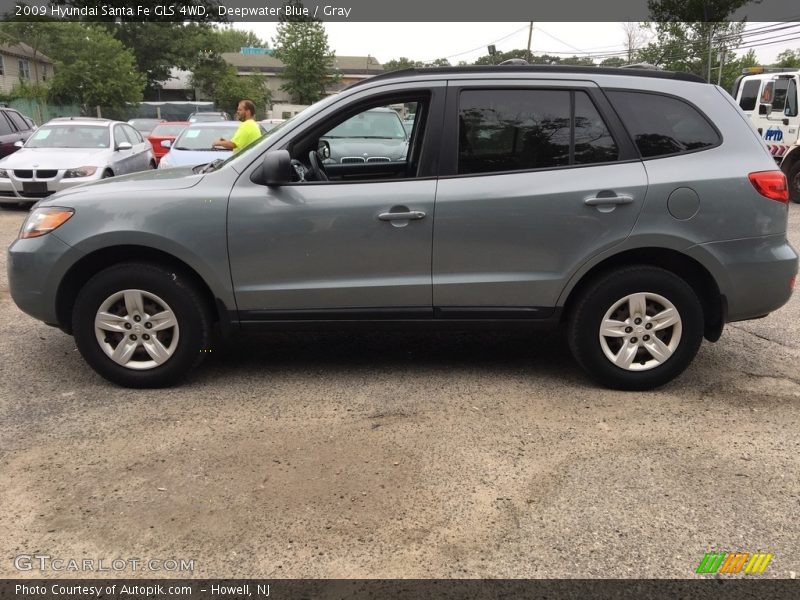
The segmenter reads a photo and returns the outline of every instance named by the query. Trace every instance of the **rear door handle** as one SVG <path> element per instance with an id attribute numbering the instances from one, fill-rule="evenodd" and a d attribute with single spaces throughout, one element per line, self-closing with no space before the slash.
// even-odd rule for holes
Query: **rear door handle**
<path id="1" fill-rule="evenodd" d="M 426 213 L 422 211 L 410 211 L 406 212 L 386 212 L 378 215 L 378 219 L 384 221 L 407 220 L 417 220 L 425 217 Z"/>
<path id="2" fill-rule="evenodd" d="M 589 206 L 597 206 L 620 205 L 629 204 L 633 202 L 633 197 L 626 195 L 615 195 L 617 196 L 599 197 L 592 197 L 584 199 L 584 203 Z"/>

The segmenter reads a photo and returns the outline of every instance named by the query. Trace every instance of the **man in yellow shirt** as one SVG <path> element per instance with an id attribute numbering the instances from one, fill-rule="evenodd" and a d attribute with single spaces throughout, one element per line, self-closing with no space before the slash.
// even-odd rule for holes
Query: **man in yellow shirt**
<path id="1" fill-rule="evenodd" d="M 221 147 L 230 150 L 236 153 L 261 137 L 261 131 L 259 125 L 254 121 L 255 109 L 255 104 L 250 100 L 241 100 L 238 105 L 236 113 L 236 117 L 241 123 L 231 140 L 219 139 L 214 142 L 212 146 Z"/>

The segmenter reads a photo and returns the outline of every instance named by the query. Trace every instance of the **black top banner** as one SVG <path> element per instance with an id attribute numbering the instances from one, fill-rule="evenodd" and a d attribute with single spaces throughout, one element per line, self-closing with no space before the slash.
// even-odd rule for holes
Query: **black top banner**
<path id="1" fill-rule="evenodd" d="M 70 0 L 51 2 L 40 0 L 13 1 L 0 0 L 0 19 L 32 19 L 44 17 L 68 20 L 187 21 L 234 22 L 267 22 L 284 20 L 315 19 L 331 22 L 455 22 L 548 21 L 603 22 L 663 20 L 664 11 L 674 6 L 681 12 L 666 20 L 699 21 L 745 20 L 750 21 L 800 21 L 800 6 L 796 0 L 713 0 L 681 3 L 674 0 L 562 0 L 557 2 L 541 0 L 461 0 L 457 2 L 421 0 L 404 0 L 400 2 L 378 2 L 374 0 L 307 0 L 303 2 L 286 0 L 187 0 L 179 2 L 141 0 L 137 2 L 122 1 Z M 723 11 L 732 5 L 739 8 L 728 16 Z M 661 20 L 654 17 L 653 7 L 660 7 Z"/>

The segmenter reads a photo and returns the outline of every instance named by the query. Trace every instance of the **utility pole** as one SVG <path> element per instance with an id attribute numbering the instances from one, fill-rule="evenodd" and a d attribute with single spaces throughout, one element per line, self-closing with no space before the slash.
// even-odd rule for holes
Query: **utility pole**
<path id="1" fill-rule="evenodd" d="M 723 47 L 720 52 L 719 57 L 719 65 L 718 84 L 716 84 L 721 86 L 721 82 L 726 56 L 726 49 Z"/>
<path id="2" fill-rule="evenodd" d="M 527 59 L 529 63 L 532 62 L 531 44 L 533 27 L 534 23 L 533 22 L 529 22 L 529 33 L 527 45 Z"/>
<path id="3" fill-rule="evenodd" d="M 710 83 L 712 75 L 712 58 L 713 42 L 714 26 L 712 25 L 709 30 L 708 43 L 709 47 L 708 52 L 708 73 L 707 82 Z"/>

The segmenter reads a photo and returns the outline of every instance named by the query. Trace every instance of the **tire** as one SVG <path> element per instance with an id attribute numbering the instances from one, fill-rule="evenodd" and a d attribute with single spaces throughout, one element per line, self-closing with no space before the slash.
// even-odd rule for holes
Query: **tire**
<path id="1" fill-rule="evenodd" d="M 207 305 L 193 283 L 180 272 L 156 264 L 130 262 L 113 266 L 98 273 L 87 282 L 78 294 L 73 310 L 73 333 L 79 351 L 92 368 L 104 378 L 121 386 L 135 388 L 160 388 L 176 384 L 201 362 L 207 351 L 211 334 L 211 315 Z M 96 317 L 101 312 L 107 315 L 103 327 L 96 325 Z"/>
<path id="2" fill-rule="evenodd" d="M 113 172 L 109 169 L 105 169 L 103 173 L 101 179 L 110 178 L 114 176 Z"/>
<path id="3" fill-rule="evenodd" d="M 682 373 L 694 358 L 702 341 L 704 329 L 704 316 L 701 302 L 689 284 L 671 272 L 659 268 L 646 266 L 632 266 L 615 271 L 592 283 L 579 297 L 568 322 L 568 341 L 575 359 L 593 379 L 610 388 L 624 390 L 649 390 L 667 383 Z M 600 334 L 602 322 L 607 322 L 608 337 Z"/>
<path id="4" fill-rule="evenodd" d="M 149 162 L 149 168 L 152 169 L 156 169 L 157 167 L 157 165 L 155 161 L 154 160 Z"/>
<path id="5" fill-rule="evenodd" d="M 800 204 L 800 159 L 797 159 L 789 169 L 787 175 L 787 181 L 789 188 L 790 201 Z"/>

